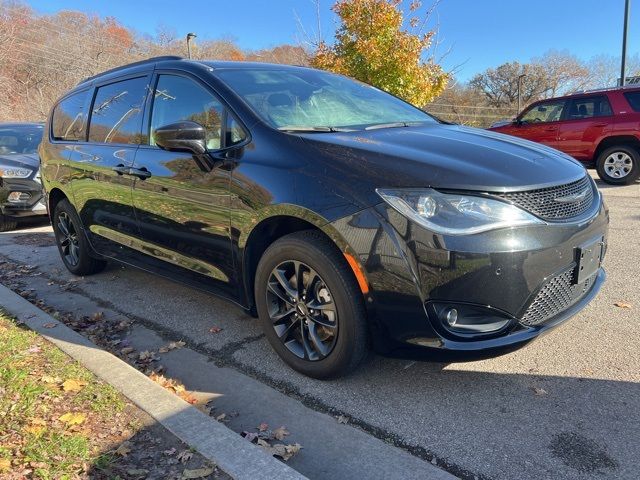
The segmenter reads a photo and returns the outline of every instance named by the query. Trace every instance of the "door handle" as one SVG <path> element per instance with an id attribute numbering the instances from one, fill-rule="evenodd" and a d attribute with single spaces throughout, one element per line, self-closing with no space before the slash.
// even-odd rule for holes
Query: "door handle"
<path id="1" fill-rule="evenodd" d="M 144 180 L 152 176 L 151 172 L 146 169 L 145 167 L 139 168 L 135 168 L 131 167 L 130 169 L 129 167 L 127 174 L 134 176 L 142 180 Z"/>
<path id="2" fill-rule="evenodd" d="M 129 172 L 130 168 L 123 165 L 124 164 L 120 164 L 116 166 L 111 169 L 116 172 L 118 175 L 129 174 Z"/>

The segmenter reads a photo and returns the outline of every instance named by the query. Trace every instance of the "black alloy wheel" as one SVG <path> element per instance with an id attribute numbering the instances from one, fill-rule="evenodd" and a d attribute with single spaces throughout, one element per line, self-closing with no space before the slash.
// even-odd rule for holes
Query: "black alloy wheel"
<path id="1" fill-rule="evenodd" d="M 256 308 L 265 336 L 278 355 L 292 368 L 308 376 L 319 379 L 335 378 L 349 373 L 363 361 L 369 350 L 369 335 L 363 294 L 354 275 L 343 254 L 327 236 L 317 231 L 308 230 L 293 233 L 282 237 L 269 246 L 260 259 L 255 276 L 255 294 Z"/>
<path id="2" fill-rule="evenodd" d="M 63 199 L 55 206 L 54 213 L 52 217 L 52 224 L 59 252 L 65 266 L 70 272 L 76 275 L 90 275 L 102 271 L 106 265 L 105 261 L 93 255 L 87 237 L 82 229 L 82 224 L 79 217 L 74 208 L 67 199 Z"/>
<path id="3" fill-rule="evenodd" d="M 335 345 L 339 329 L 337 310 L 330 291 L 325 282 L 315 270 L 300 261 L 286 261 L 274 268 L 269 278 L 266 299 L 273 327 L 278 337 L 289 351 L 298 357 L 310 361 L 317 361 L 329 356 Z"/>
<path id="4" fill-rule="evenodd" d="M 58 240 L 60 247 L 61 254 L 66 263 L 72 266 L 78 266 L 79 261 L 80 248 L 78 238 L 78 234 L 74 225 L 69 216 L 66 212 L 62 212 L 56 217 L 57 224 L 57 228 L 60 233 Z"/>

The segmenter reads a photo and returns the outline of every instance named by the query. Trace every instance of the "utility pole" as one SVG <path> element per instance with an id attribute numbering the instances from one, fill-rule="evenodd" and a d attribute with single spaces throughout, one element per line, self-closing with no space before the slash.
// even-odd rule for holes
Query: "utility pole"
<path id="1" fill-rule="evenodd" d="M 196 34 L 192 33 L 188 33 L 186 37 L 187 47 L 188 54 L 188 58 L 191 59 L 191 48 L 190 44 L 191 40 L 197 36 Z"/>
<path id="2" fill-rule="evenodd" d="M 623 27 L 622 53 L 621 62 L 621 67 L 620 86 L 624 86 L 626 81 L 626 54 L 628 31 L 628 25 L 630 13 L 630 0 L 625 0 L 624 26 Z"/>

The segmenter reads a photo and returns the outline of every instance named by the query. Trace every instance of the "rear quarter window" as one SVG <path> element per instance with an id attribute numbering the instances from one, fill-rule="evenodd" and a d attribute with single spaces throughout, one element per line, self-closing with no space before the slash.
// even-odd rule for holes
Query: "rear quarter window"
<path id="1" fill-rule="evenodd" d="M 87 98 L 89 91 L 86 90 L 72 95 L 59 102 L 54 109 L 51 122 L 51 133 L 54 140 L 71 141 L 83 141 L 85 138 L 86 113 L 85 108 Z"/>
<path id="2" fill-rule="evenodd" d="M 630 105 L 633 110 L 637 112 L 640 112 L 640 91 L 635 91 L 637 92 L 627 92 L 623 94 Z"/>

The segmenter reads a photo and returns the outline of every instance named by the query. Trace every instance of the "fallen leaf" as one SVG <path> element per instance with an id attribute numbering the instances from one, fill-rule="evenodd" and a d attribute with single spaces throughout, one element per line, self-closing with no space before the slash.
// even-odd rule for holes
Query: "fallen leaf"
<path id="1" fill-rule="evenodd" d="M 0 458 L 0 473 L 9 473 L 11 470 L 11 461 L 8 459 Z"/>
<path id="2" fill-rule="evenodd" d="M 283 426 L 282 426 L 272 431 L 273 437 L 278 440 L 282 441 L 285 437 L 289 435 L 291 433 Z"/>
<path id="3" fill-rule="evenodd" d="M 268 424 L 263 422 L 258 426 L 258 430 L 261 432 L 263 432 L 267 430 L 268 428 Z"/>
<path id="4" fill-rule="evenodd" d="M 182 474 L 182 479 L 193 479 L 204 478 L 212 474 L 214 470 L 212 467 L 204 467 L 204 468 L 189 470 L 190 469 L 185 469 Z"/>
<path id="5" fill-rule="evenodd" d="M 27 353 L 33 354 L 37 353 L 41 353 L 42 349 L 37 345 L 30 347 L 27 351 Z"/>
<path id="6" fill-rule="evenodd" d="M 340 415 L 336 417 L 336 418 L 339 424 L 347 424 L 349 420 L 348 417 L 347 417 L 343 415 Z"/>
<path id="7" fill-rule="evenodd" d="M 173 448 L 163 451 L 163 455 L 164 454 L 168 456 L 171 456 L 175 454 L 176 453 L 176 449 L 172 447 Z"/>
<path id="8" fill-rule="evenodd" d="M 57 326 L 57 323 L 53 322 L 49 322 L 44 324 L 43 323 L 42 327 L 45 328 L 49 329 L 54 328 Z"/>
<path id="9" fill-rule="evenodd" d="M 128 354 L 133 352 L 134 350 L 134 348 L 130 347 L 125 347 L 120 350 L 120 353 L 124 355 L 128 355 Z"/>
<path id="10" fill-rule="evenodd" d="M 220 422 L 222 422 L 226 420 L 228 421 L 226 413 L 221 413 L 223 414 L 218 415 L 215 419 Z"/>
<path id="11" fill-rule="evenodd" d="M 168 344 L 160 348 L 159 348 L 158 352 L 161 353 L 166 353 L 170 351 L 184 347 L 186 343 L 182 341 L 179 341 L 175 342 L 173 341 Z"/>
<path id="12" fill-rule="evenodd" d="M 43 375 L 45 376 L 41 377 L 41 381 L 48 384 L 57 383 L 55 384 L 60 383 L 61 379 L 59 377 L 55 377 L 47 375 Z"/>
<path id="13" fill-rule="evenodd" d="M 146 476 L 149 472 L 148 470 L 144 469 L 129 469 L 126 473 L 132 476 Z"/>
<path id="14" fill-rule="evenodd" d="M 81 413 L 75 413 L 69 412 L 59 417 L 59 420 L 65 423 L 69 426 L 82 424 L 86 419 L 85 414 Z"/>
<path id="15" fill-rule="evenodd" d="M 616 302 L 614 305 L 617 307 L 625 309 L 631 309 L 632 307 L 633 306 L 629 303 L 625 302 Z"/>
<path id="16" fill-rule="evenodd" d="M 548 392 L 542 388 L 536 387 L 531 388 L 536 396 L 541 396 L 548 395 Z"/>
<path id="17" fill-rule="evenodd" d="M 302 447 L 301 445 L 297 443 L 292 445 L 278 444 L 271 446 L 260 445 L 260 439 L 258 443 L 266 452 L 273 456 L 277 456 L 286 462 L 287 461 L 299 452 Z"/>
<path id="18" fill-rule="evenodd" d="M 115 450 L 115 454 L 123 457 L 127 457 L 127 456 L 131 451 L 131 446 L 130 442 L 125 441 Z"/>
<path id="19" fill-rule="evenodd" d="M 178 454 L 176 458 L 182 463 L 186 463 L 192 458 L 193 454 L 193 453 L 188 450 L 184 450 Z"/>
<path id="20" fill-rule="evenodd" d="M 104 316 L 104 312 L 95 312 L 90 318 L 91 321 L 93 322 L 97 322 L 103 320 Z"/>
<path id="21" fill-rule="evenodd" d="M 216 334 L 222 331 L 222 328 L 215 326 L 214 326 L 209 329 L 210 334 L 211 333 Z"/>
<path id="22" fill-rule="evenodd" d="M 248 432 L 246 431 L 242 433 L 242 436 L 246 439 L 251 442 L 254 442 L 254 440 L 258 439 L 258 434 L 254 432 Z"/>
<path id="23" fill-rule="evenodd" d="M 83 380 L 74 379 L 70 379 L 65 381 L 62 385 L 62 389 L 66 392 L 78 392 L 82 390 L 86 386 L 88 382 Z"/>

